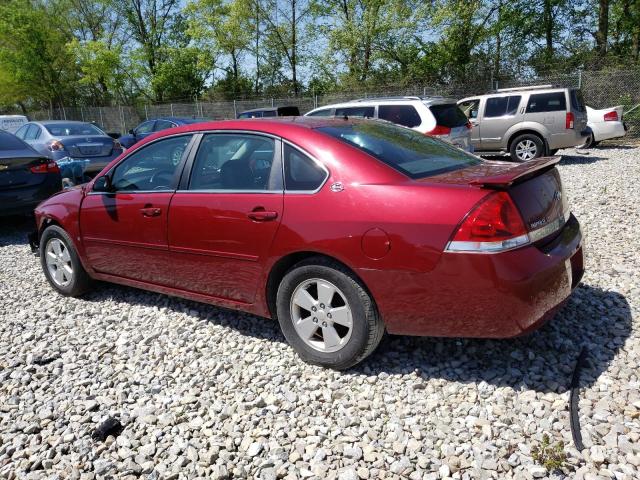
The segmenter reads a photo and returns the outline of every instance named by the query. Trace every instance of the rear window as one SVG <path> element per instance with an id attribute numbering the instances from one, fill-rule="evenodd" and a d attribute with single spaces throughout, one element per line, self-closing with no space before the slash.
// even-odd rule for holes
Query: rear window
<path id="1" fill-rule="evenodd" d="M 54 124 L 43 124 L 49 133 L 54 136 L 63 136 L 86 135 L 106 135 L 100 129 L 89 123 L 56 123 Z"/>
<path id="2" fill-rule="evenodd" d="M 464 168 L 481 163 L 480 159 L 442 141 L 406 128 L 380 122 L 360 122 L 353 124 L 322 127 L 317 129 L 326 134 L 352 146 L 370 155 L 411 178 L 416 179 Z"/>
<path id="3" fill-rule="evenodd" d="M 386 120 L 410 128 L 418 126 L 422 123 L 421 117 L 412 105 L 378 105 L 378 118 Z"/>
<path id="4" fill-rule="evenodd" d="M 486 118 L 507 116 L 516 114 L 522 96 L 518 96 L 496 97 L 488 98 L 485 109 L 484 117 Z"/>
<path id="5" fill-rule="evenodd" d="M 451 128 L 453 128 L 464 126 L 468 121 L 466 116 L 458 106 L 457 104 L 442 104 L 440 105 L 430 105 L 429 108 L 436 120 L 436 125 Z"/>
<path id="6" fill-rule="evenodd" d="M 582 92 L 578 89 L 572 89 L 570 92 L 571 104 L 574 109 L 580 112 L 586 112 L 586 108 Z"/>
<path id="7" fill-rule="evenodd" d="M 278 115 L 281 116 L 299 116 L 300 114 L 299 108 L 296 106 L 287 106 L 285 107 L 279 107 L 278 110 Z"/>
<path id="8" fill-rule="evenodd" d="M 566 111 L 566 100 L 564 91 L 556 92 L 540 94 L 532 94 L 529 99 L 527 106 L 527 113 L 562 111 Z"/>
<path id="9" fill-rule="evenodd" d="M 7 151 L 14 150 L 29 149 L 26 143 L 22 141 L 15 136 L 8 133 L 2 132 L 0 130 L 0 151 Z"/>
<path id="10" fill-rule="evenodd" d="M 346 116 L 349 117 L 354 117 L 373 118 L 375 109 L 373 106 L 364 106 L 360 107 L 348 107 L 336 108 L 335 112 L 335 116 L 338 117 Z"/>

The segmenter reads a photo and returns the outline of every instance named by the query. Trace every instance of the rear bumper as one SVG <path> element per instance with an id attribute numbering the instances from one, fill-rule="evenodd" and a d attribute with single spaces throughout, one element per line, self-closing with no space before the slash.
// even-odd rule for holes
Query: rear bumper
<path id="1" fill-rule="evenodd" d="M 569 296 L 581 279 L 584 271 L 582 235 L 578 221 L 572 216 L 555 240 L 543 247 L 532 245 L 495 255 L 454 253 L 444 253 L 436 267 L 428 273 L 390 272 L 363 270 L 358 272 L 372 292 L 389 333 L 408 335 L 488 338 L 506 338 L 520 336 L 538 328 L 548 320 Z"/>
<path id="2" fill-rule="evenodd" d="M 601 141 L 609 139 L 617 138 L 625 136 L 627 131 L 623 122 L 619 121 L 612 121 L 608 122 L 600 122 L 591 126 L 595 141 Z"/>
<path id="3" fill-rule="evenodd" d="M 31 213 L 37 205 L 55 193 L 61 190 L 61 178 L 59 174 L 52 173 L 48 173 L 42 183 L 34 186 L 4 190 L 0 189 L 0 216 L 15 215 Z"/>

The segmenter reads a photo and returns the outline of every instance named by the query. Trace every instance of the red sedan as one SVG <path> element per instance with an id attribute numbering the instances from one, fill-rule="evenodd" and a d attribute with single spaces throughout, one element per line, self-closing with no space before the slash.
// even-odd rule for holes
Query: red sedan
<path id="1" fill-rule="evenodd" d="M 305 361 L 338 369 L 349 368 L 374 351 L 384 332 L 409 335 L 504 338 L 517 336 L 537 328 L 566 300 L 583 275 L 582 233 L 562 191 L 556 157 L 520 164 L 484 160 L 412 130 L 382 122 L 299 117 L 292 119 L 223 121 L 184 126 L 153 135 L 112 162 L 90 183 L 55 195 L 36 208 L 37 231 L 31 243 L 39 249 L 43 270 L 50 284 L 62 294 L 76 296 L 86 291 L 93 279 L 129 285 L 277 319 L 288 341 Z"/>

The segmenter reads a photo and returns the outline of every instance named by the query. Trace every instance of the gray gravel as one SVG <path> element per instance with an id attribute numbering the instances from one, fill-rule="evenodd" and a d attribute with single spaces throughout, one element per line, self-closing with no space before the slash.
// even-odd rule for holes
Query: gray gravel
<path id="1" fill-rule="evenodd" d="M 548 326 L 526 338 L 504 341 L 389 337 L 365 363 L 351 372 L 340 373 L 303 364 L 286 344 L 275 322 L 123 287 L 103 285 L 83 299 L 66 299 L 55 294 L 46 284 L 37 259 L 31 256 L 23 238 L 30 225 L 15 221 L 0 223 L 0 478 L 164 478 L 301 478 L 338 479 L 397 478 L 424 479 L 449 478 L 638 478 L 640 462 L 639 306 L 640 302 L 640 148 L 598 148 L 586 155 L 566 150 L 561 169 L 569 199 L 586 232 L 589 252 L 586 277 L 564 310 Z M 574 364 L 583 344 L 588 349 L 590 362 L 583 372 L 580 406 L 585 451 L 574 450 L 569 426 L 568 389 Z M 553 446 L 564 441 L 562 471 L 550 472 L 533 459 L 533 451 L 547 433 Z M 126 427 L 120 435 L 101 442 L 90 439 L 95 427 L 112 415 Z"/>

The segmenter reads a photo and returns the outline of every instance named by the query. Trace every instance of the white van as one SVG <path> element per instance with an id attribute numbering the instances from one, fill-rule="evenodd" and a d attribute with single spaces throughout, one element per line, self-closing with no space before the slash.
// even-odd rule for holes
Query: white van
<path id="1" fill-rule="evenodd" d="M 11 133 L 15 133 L 21 126 L 25 124 L 29 121 L 27 117 L 22 115 L 0 115 L 0 129 Z"/>

